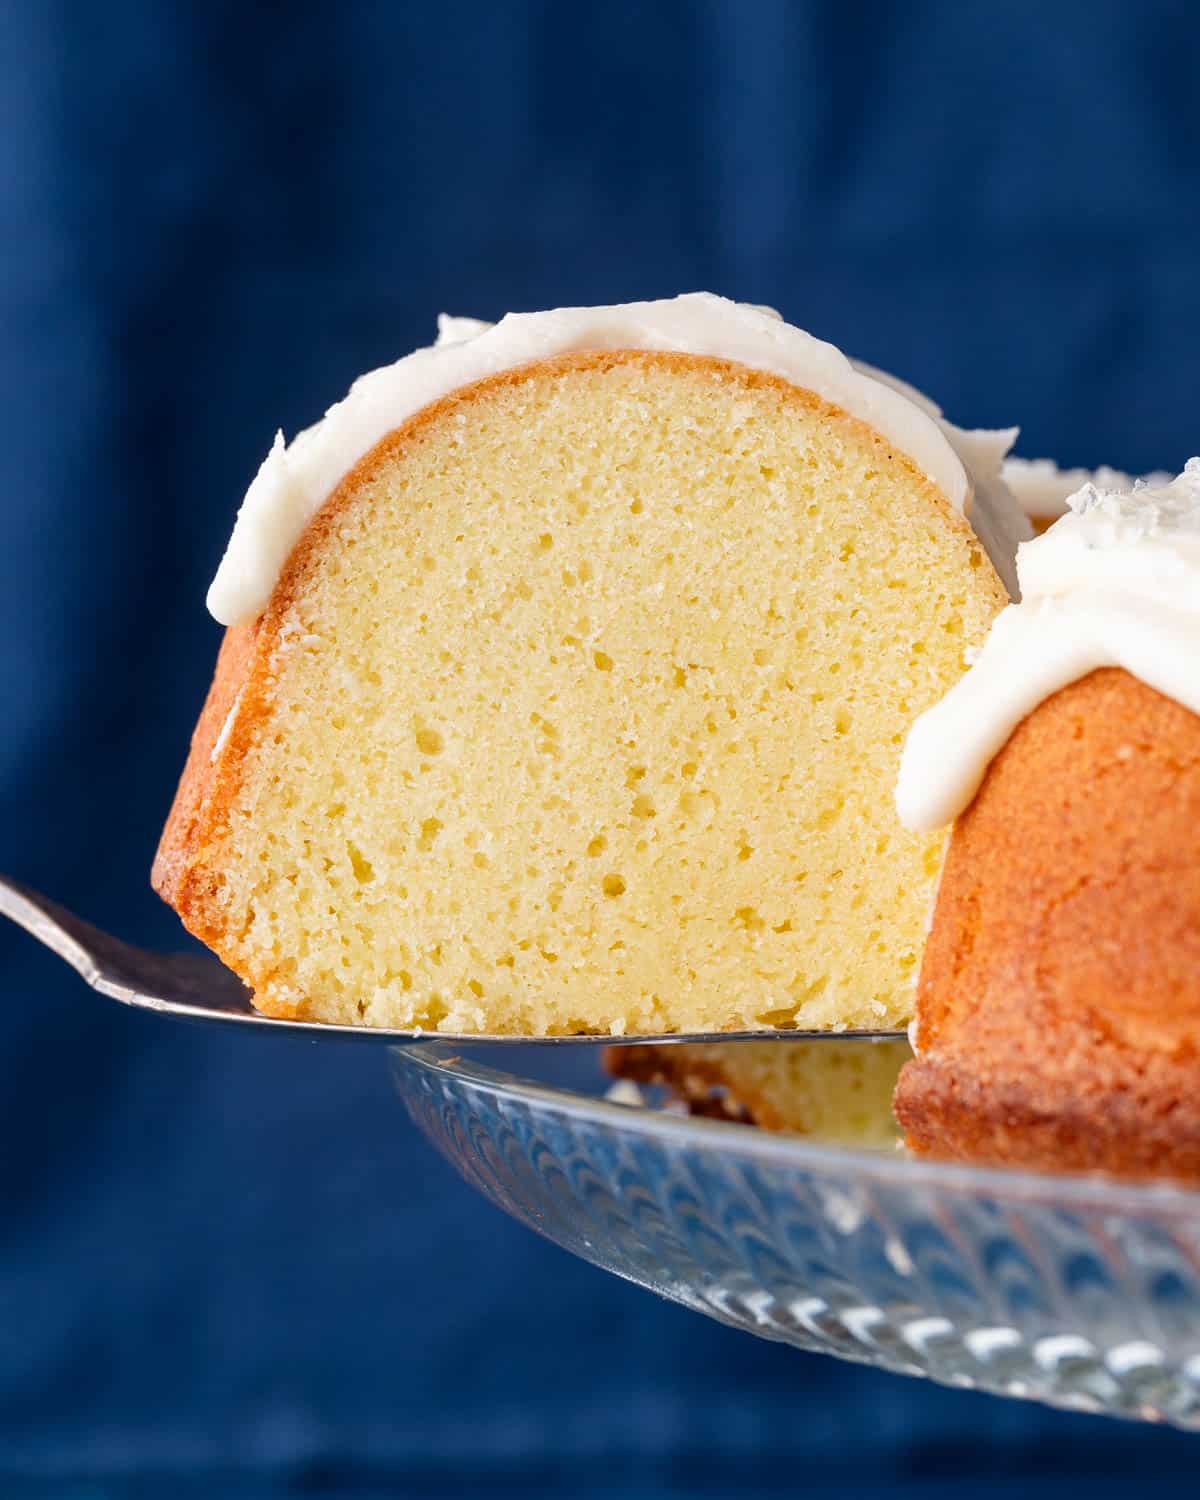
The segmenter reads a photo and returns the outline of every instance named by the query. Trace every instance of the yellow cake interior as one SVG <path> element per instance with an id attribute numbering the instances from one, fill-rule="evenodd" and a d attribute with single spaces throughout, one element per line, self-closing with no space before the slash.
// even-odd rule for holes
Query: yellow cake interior
<path id="1" fill-rule="evenodd" d="M 893 1027 L 910 1019 L 914 977 L 944 835 L 914 836 L 899 825 L 892 801 L 898 758 L 909 724 L 962 673 L 964 648 L 981 641 L 1004 595 L 969 528 L 912 464 L 861 423 L 777 379 L 714 358 L 623 352 L 548 360 L 473 387 L 423 413 L 364 460 L 293 555 L 266 622 L 278 632 L 268 713 L 254 729 L 227 821 L 206 860 L 216 874 L 225 957 L 254 984 L 257 1003 L 275 1013 L 399 1027 L 519 1033 L 621 1033 L 766 1027 Z"/>
<path id="2" fill-rule="evenodd" d="M 656 1047 L 610 1047 L 609 1071 L 644 1082 L 665 1084 L 682 1100 L 711 1114 L 714 1092 L 720 1095 L 724 1110 L 734 1118 L 744 1110 L 753 1123 L 769 1130 L 809 1135 L 823 1142 L 855 1147 L 885 1149 L 894 1147 L 900 1137 L 891 1103 L 900 1069 L 913 1054 L 906 1040 L 834 1040 L 668 1044 Z"/>

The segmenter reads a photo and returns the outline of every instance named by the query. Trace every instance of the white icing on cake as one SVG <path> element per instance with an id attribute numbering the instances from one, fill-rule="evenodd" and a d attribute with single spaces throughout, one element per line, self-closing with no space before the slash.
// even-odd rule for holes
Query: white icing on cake
<path id="1" fill-rule="evenodd" d="M 434 347 L 439 348 L 468 341 L 488 331 L 495 326 L 492 322 L 471 317 L 439 313 L 437 320 L 437 334 Z"/>
<path id="2" fill-rule="evenodd" d="M 1092 471 L 1083 468 L 1061 469 L 1050 459 L 1025 459 L 1014 455 L 1005 459 L 1002 468 L 1003 479 L 1027 515 L 1040 520 L 1052 520 L 1066 514 L 1068 499 L 1088 483 L 1103 491 L 1131 490 L 1136 477 L 1105 465 Z M 1140 476 L 1148 486 L 1158 488 L 1170 483 L 1171 475 L 1161 470 Z"/>
<path id="3" fill-rule="evenodd" d="M 225 748 L 241 705 L 244 692 L 244 686 L 237 693 L 210 752 L 210 763 L 216 763 Z"/>
<path id="4" fill-rule="evenodd" d="M 1023 601 L 1001 612 L 972 667 L 943 699 L 913 724 L 902 758 L 895 799 L 903 823 L 923 832 L 949 823 L 970 803 L 993 757 L 1025 716 L 1057 690 L 1101 667 L 1117 666 L 1196 713 L 1200 713 L 1200 458 L 1192 458 L 1178 478 L 1155 488 L 1141 481 L 1106 491 L 1087 483 L 1069 499 L 1069 512 L 1042 536 L 1019 547 L 1016 561 Z"/>
<path id="5" fill-rule="evenodd" d="M 423 407 L 463 386 L 532 361 L 572 352 L 634 348 L 722 357 L 779 376 L 814 393 L 867 423 L 912 460 L 970 520 L 1010 591 L 1015 587 L 1011 556 L 1025 524 L 1014 501 L 984 472 L 970 476 L 958 450 L 978 439 L 942 423 L 932 403 L 916 402 L 900 387 L 859 371 L 837 348 L 785 323 L 773 310 L 738 304 L 705 292 L 662 301 L 509 315 L 496 324 L 442 315 L 437 344 L 362 376 L 323 419 L 286 444 L 280 432 L 243 500 L 230 542 L 208 594 L 209 611 L 224 625 L 252 620 L 264 609 L 289 554 L 308 522 L 344 476 L 379 441 Z M 1007 451 L 1012 435 L 1005 433 L 992 445 Z M 999 457 L 988 457 L 998 480 Z"/>

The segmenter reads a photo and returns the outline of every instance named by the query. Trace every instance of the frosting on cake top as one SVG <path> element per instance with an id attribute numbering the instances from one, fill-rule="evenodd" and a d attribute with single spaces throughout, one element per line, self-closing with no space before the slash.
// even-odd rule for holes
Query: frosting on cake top
<path id="1" fill-rule="evenodd" d="M 1088 483 L 1103 491 L 1130 490 L 1135 482 L 1135 476 L 1104 465 L 1092 471 L 1082 468 L 1061 469 L 1051 459 L 1026 459 L 1013 455 L 1004 460 L 1002 471 L 1003 479 L 1028 516 L 1047 521 L 1056 519 L 1067 512 L 1069 498 Z M 1172 476 L 1168 472 L 1157 471 L 1141 476 L 1147 486 L 1160 487 L 1169 483 Z"/>
<path id="2" fill-rule="evenodd" d="M 805 388 L 867 423 L 905 454 L 971 522 L 1010 591 L 1014 588 L 1012 557 L 1017 540 L 1028 533 L 1019 509 L 999 480 L 999 464 L 1016 433 L 965 434 L 942 421 L 938 409 L 895 382 L 855 367 L 838 349 L 786 323 L 772 310 L 741 304 L 704 292 L 661 301 L 508 315 L 494 325 L 467 318 L 441 317 L 437 343 L 359 378 L 344 399 L 287 445 L 280 432 L 245 496 L 231 538 L 208 594 L 209 611 L 226 626 L 254 619 L 266 605 L 287 558 L 306 525 L 341 480 L 371 448 L 420 409 L 463 386 L 532 361 L 574 352 L 622 349 L 659 350 L 720 357 L 771 373 Z"/>
<path id="3" fill-rule="evenodd" d="M 947 824 L 970 803 L 992 759 L 1020 721 L 1044 699 L 1099 667 L 1117 666 L 1200 715 L 1200 458 L 1192 458 L 1178 477 L 1158 487 L 1136 480 L 1131 486 L 1102 489 L 1089 482 L 1069 498 L 1069 512 L 1042 536 L 1019 547 L 1016 560 L 1022 600 L 1002 611 L 969 670 L 947 695 L 913 724 L 902 757 L 896 796 L 902 822 L 922 832 Z"/>

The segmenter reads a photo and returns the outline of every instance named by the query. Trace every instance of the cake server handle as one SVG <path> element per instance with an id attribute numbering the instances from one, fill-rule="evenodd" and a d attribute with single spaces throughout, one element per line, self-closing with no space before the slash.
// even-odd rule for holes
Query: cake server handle
<path id="1" fill-rule="evenodd" d="M 571 1036 L 539 1037 L 402 1030 L 265 1016 L 253 1009 L 249 988 L 209 953 L 158 954 L 122 941 L 11 878 L 0 875 L 0 914 L 8 917 L 74 968 L 92 989 L 124 1004 L 160 1015 L 325 1040 L 334 1038 L 399 1045 L 425 1040 L 467 1045 L 482 1043 L 575 1043 L 597 1045 L 660 1043 L 877 1038 L 903 1036 L 899 1031 L 807 1032 L 791 1030 L 675 1034 L 651 1036 Z"/>

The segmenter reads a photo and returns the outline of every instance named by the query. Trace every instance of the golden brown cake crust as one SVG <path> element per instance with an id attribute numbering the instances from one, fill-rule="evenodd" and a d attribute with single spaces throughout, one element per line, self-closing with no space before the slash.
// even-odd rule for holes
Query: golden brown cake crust
<path id="1" fill-rule="evenodd" d="M 696 1116 L 733 1120 L 771 1130 L 786 1130 L 789 1123 L 772 1111 L 763 1099 L 746 1099 L 744 1090 L 734 1093 L 727 1076 L 716 1057 L 697 1055 L 704 1049 L 682 1044 L 615 1046 L 605 1049 L 604 1064 L 610 1075 L 640 1084 L 666 1087 L 687 1106 L 689 1113 Z"/>
<path id="2" fill-rule="evenodd" d="M 920 976 L 917 1005 L 919 1054 L 902 1072 L 894 1105 L 912 1150 L 945 1158 L 1200 1180 L 1200 718 L 1121 670 L 1105 668 L 1054 694 L 1023 722 L 994 760 L 976 798 L 954 827 Z"/>
<path id="3" fill-rule="evenodd" d="M 181 903 L 191 904 L 187 891 L 189 873 L 203 828 L 209 820 L 217 783 L 218 745 L 224 727 L 250 677 L 258 632 L 258 622 L 228 629 L 223 638 L 210 688 L 192 737 L 188 758 L 159 845 L 151 873 L 152 886 L 164 899 L 182 913 Z"/>

